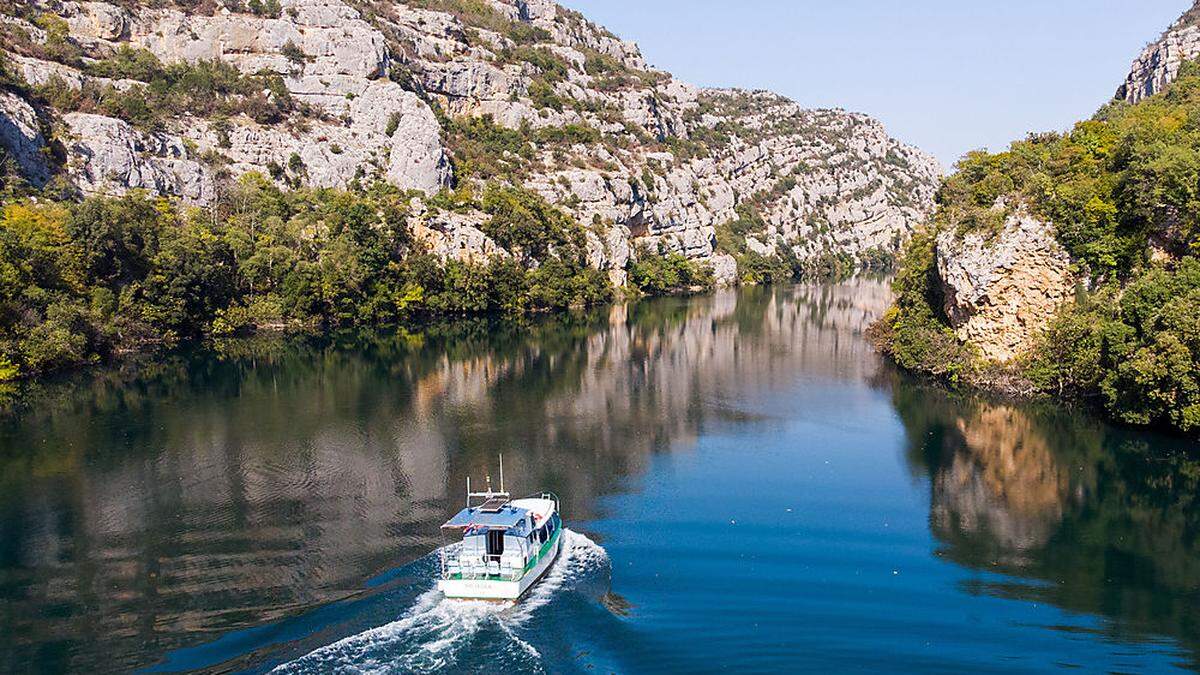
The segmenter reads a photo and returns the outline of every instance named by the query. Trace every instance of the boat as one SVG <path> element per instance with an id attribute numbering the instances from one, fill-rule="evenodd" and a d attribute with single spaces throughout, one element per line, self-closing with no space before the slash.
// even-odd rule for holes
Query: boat
<path id="1" fill-rule="evenodd" d="M 487 490 L 472 493 L 468 477 L 466 506 L 442 526 L 443 536 L 461 533 L 461 544 L 441 547 L 441 570 L 437 588 L 448 598 L 482 600 L 516 601 L 550 569 L 562 549 L 562 526 L 557 495 L 547 492 L 514 500 L 504 488 L 503 463 L 501 457 L 499 491 L 491 490 L 491 476 L 487 476 Z"/>

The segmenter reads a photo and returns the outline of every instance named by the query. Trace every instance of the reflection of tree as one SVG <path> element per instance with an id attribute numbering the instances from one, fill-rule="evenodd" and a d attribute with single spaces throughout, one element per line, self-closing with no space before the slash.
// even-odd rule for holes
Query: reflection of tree
<path id="1" fill-rule="evenodd" d="M 641 474 L 653 454 L 688 449 L 705 430 L 754 419 L 718 403 L 791 385 L 799 374 L 841 378 L 870 375 L 878 363 L 859 336 L 888 299 L 884 283 L 857 280 L 844 285 L 727 291 L 693 299 L 671 298 L 551 317 L 519 324 L 483 319 L 431 326 L 417 334 L 347 336 L 297 343 L 263 340 L 222 344 L 218 357 L 193 353 L 39 389 L 18 413 L 0 417 L 0 635 L 0 670 L 19 669 L 35 651 L 43 656 L 55 643 L 65 669 L 100 663 L 128 669 L 156 653 L 219 631 L 260 623 L 357 592 L 367 576 L 427 553 L 438 542 L 437 525 L 460 502 L 464 479 L 494 471 L 496 453 L 504 452 L 509 485 L 518 492 L 549 488 L 561 494 L 569 520 L 593 517 L 597 499 Z"/>
<path id="2" fill-rule="evenodd" d="M 1036 583 L 985 583 L 982 588 L 998 595 L 1050 603 L 1069 610 L 1109 617 L 1114 630 L 1174 636 L 1196 654 L 1200 646 L 1200 465 L 1188 441 L 1114 429 L 1083 415 L 1052 408 L 1010 406 L 951 397 L 935 389 L 916 386 L 896 376 L 892 394 L 909 436 L 908 457 L 914 471 L 928 474 L 931 486 L 931 530 L 943 544 L 942 553 L 959 564 L 1040 582 Z"/>

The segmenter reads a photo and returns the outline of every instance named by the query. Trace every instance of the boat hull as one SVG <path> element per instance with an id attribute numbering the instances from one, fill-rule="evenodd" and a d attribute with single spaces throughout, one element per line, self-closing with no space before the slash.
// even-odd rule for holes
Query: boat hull
<path id="1" fill-rule="evenodd" d="M 517 600 L 545 574 L 558 557 L 562 546 L 562 537 L 558 535 L 553 543 L 549 555 L 543 555 L 536 565 L 518 580 L 472 579 L 443 579 L 438 581 L 438 588 L 447 598 L 489 600 Z"/>

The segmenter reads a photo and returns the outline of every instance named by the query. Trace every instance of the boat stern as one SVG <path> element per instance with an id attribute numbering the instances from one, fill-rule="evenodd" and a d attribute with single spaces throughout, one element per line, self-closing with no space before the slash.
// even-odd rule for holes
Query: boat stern
<path id="1" fill-rule="evenodd" d="M 448 598 L 486 600 L 515 600 L 519 598 L 523 589 L 522 584 L 518 581 L 487 579 L 443 579 L 438 581 L 438 589 Z"/>

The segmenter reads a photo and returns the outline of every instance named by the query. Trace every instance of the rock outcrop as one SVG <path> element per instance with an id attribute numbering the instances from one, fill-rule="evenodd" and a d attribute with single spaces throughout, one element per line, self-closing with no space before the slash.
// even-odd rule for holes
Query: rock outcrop
<path id="1" fill-rule="evenodd" d="M 213 177 L 200 163 L 190 157 L 186 145 L 180 137 L 164 133 L 142 133 L 121 120 L 89 113 L 68 113 L 62 117 L 68 131 L 69 162 L 68 173 L 85 194 L 120 195 L 132 189 L 141 189 L 160 194 L 172 194 L 191 202 L 202 203 L 211 201 L 215 194 Z"/>
<path id="2" fill-rule="evenodd" d="M 1176 78 L 1183 63 L 1200 56 L 1200 1 L 1198 1 L 1157 40 L 1148 45 L 1133 63 L 1125 81 L 1117 91 L 1116 98 L 1131 103 L 1136 103 L 1161 91 Z"/>
<path id="3" fill-rule="evenodd" d="M 39 187 L 49 179 L 50 171 L 44 152 L 46 141 L 40 128 L 37 114 L 30 104 L 12 93 L 0 91 L 0 144 L 13 160 L 17 168 L 30 183 Z"/>
<path id="4" fill-rule="evenodd" d="M 1008 361 L 1028 350 L 1062 304 L 1070 298 L 1074 286 L 1069 256 L 1055 238 L 1052 226 L 1028 214 L 1024 208 L 1018 206 L 1009 213 L 1000 232 L 993 235 L 975 232 L 961 235 L 952 230 L 943 231 L 936 240 L 937 271 L 944 299 L 944 311 L 959 338 L 976 346 L 985 358 L 1001 362 Z"/>
<path id="5" fill-rule="evenodd" d="M 48 34 L 22 13 L 2 18 L 23 37 L 13 41 L 8 57 L 12 70 L 32 87 L 137 91 L 140 81 L 102 77 L 91 64 L 131 49 L 152 53 L 163 64 L 222 61 L 249 77 L 274 77 L 281 85 L 261 92 L 264 102 L 290 101 L 284 119 L 263 121 L 244 112 L 218 117 L 181 113 L 143 129 L 94 109 L 58 112 L 68 157 L 63 170 L 86 193 L 119 193 L 136 187 L 201 203 L 214 199 L 219 181 L 255 170 L 283 184 L 342 187 L 377 178 L 429 196 L 449 187 L 482 182 L 466 165 L 452 166 L 451 157 L 481 138 L 455 131 L 453 120 L 482 119 L 521 138 L 529 153 L 485 148 L 484 160 L 507 163 L 499 179 L 517 182 L 567 211 L 588 229 L 589 259 L 618 281 L 640 245 L 708 262 L 722 281 L 736 279 L 735 255 L 792 253 L 803 261 L 835 256 L 861 260 L 892 254 L 931 210 L 941 167 L 929 156 L 890 137 L 877 120 L 838 110 L 806 110 L 774 93 L 699 89 L 647 66 L 638 47 L 548 0 L 490 0 L 436 3 L 449 11 L 423 9 L 430 3 L 353 0 L 281 0 L 275 14 L 262 2 L 254 14 L 243 3 L 95 2 L 36 0 L 36 10 L 63 21 L 82 56 L 76 60 L 49 57 Z M 441 254 L 470 257 L 491 255 L 498 247 L 478 230 L 479 216 L 427 222 L 425 239 Z M 721 227 L 738 219 L 750 223 L 740 250 L 721 244 Z M 11 152 L 38 144 L 32 137 L 4 133 L 0 138 Z M 43 175 L 36 166 L 21 166 L 28 174 Z M 0 119 L 13 118 L 11 100 Z"/>

